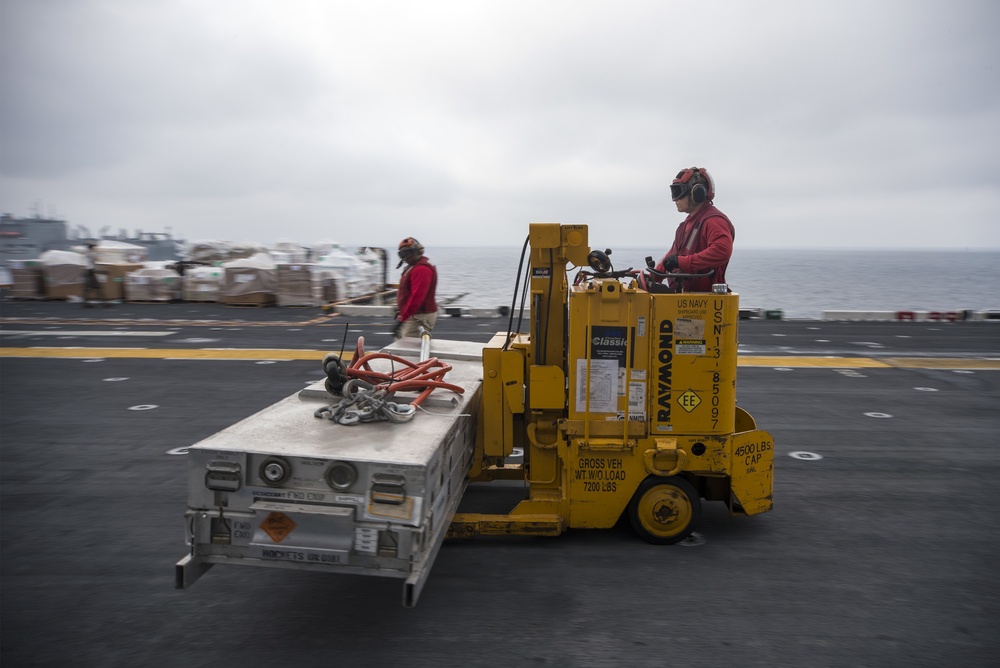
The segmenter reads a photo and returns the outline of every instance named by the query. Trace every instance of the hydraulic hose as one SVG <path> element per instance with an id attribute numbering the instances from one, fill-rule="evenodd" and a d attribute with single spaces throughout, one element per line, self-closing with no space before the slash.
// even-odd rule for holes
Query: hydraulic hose
<path id="1" fill-rule="evenodd" d="M 464 395 L 464 388 L 444 381 L 444 376 L 453 368 L 434 357 L 416 363 L 399 356 L 384 352 L 364 353 L 364 337 L 359 337 L 351 363 L 346 365 L 336 354 L 327 355 L 323 362 L 323 368 L 328 377 L 326 387 L 333 394 L 342 394 L 343 398 L 339 405 L 315 411 L 315 417 L 327 417 L 342 424 L 353 424 L 359 421 L 370 421 L 377 419 L 387 419 L 394 422 L 407 421 L 435 389 L 445 389 Z M 387 397 L 394 392 L 416 392 L 417 396 L 406 406 L 387 401 Z M 391 372 L 387 373 L 373 369 L 370 363 L 381 359 L 389 360 Z M 359 420 L 357 412 L 352 414 L 345 411 L 351 406 L 358 406 L 361 416 Z"/>
<path id="2" fill-rule="evenodd" d="M 507 334 L 503 350 L 507 350 L 512 340 L 514 311 L 516 310 L 518 293 L 525 257 L 528 250 L 530 239 L 530 235 L 525 238 L 520 257 L 512 299 L 511 308 L 509 314 Z M 524 296 L 522 296 L 521 308 L 523 314 L 524 300 Z M 526 289 L 529 281 L 525 274 Z M 519 315 L 518 326 L 520 330 L 520 317 Z"/>

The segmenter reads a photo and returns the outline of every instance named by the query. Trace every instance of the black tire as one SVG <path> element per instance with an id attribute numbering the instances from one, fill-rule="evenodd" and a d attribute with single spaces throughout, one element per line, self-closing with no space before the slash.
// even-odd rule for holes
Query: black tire
<path id="1" fill-rule="evenodd" d="M 665 478 L 650 476 L 640 484 L 628 506 L 629 521 L 634 531 L 646 542 L 663 545 L 677 543 L 690 535 L 700 521 L 701 505 L 699 494 L 692 484 L 682 477 L 674 476 Z"/>

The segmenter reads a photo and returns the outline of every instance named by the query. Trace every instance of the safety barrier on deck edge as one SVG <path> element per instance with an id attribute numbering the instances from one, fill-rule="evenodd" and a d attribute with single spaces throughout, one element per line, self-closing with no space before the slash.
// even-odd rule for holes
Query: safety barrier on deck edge
<path id="1" fill-rule="evenodd" d="M 941 311 L 916 311 L 910 310 L 902 311 L 860 311 L 850 310 L 822 311 L 822 320 L 847 321 L 901 321 L 924 322 L 991 321 L 1000 321 L 1000 310 L 983 310 L 979 311 L 964 309 L 965 310 Z"/>
<path id="2" fill-rule="evenodd" d="M 989 320 L 1000 321 L 1000 310 L 984 310 L 978 311 L 965 309 L 953 311 L 868 311 L 852 310 L 822 311 L 822 320 L 839 321 L 900 321 L 933 322 L 981 321 Z M 461 306 L 447 306 L 438 311 L 440 316 L 461 317 L 503 317 L 509 314 L 509 309 L 502 306 L 498 308 L 473 308 Z M 348 306 L 338 306 L 337 310 L 341 315 L 354 316 L 379 316 L 390 317 L 396 312 L 393 306 L 370 306 L 352 305 Z M 740 319 L 755 319 L 782 320 L 785 314 L 779 309 L 742 308 L 738 311 Z"/>

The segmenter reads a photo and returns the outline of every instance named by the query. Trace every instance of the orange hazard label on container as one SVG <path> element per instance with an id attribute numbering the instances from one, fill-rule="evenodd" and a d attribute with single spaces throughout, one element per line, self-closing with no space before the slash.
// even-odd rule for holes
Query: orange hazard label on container
<path id="1" fill-rule="evenodd" d="M 292 519 L 283 513 L 279 512 L 271 512 L 259 526 L 275 543 L 279 543 L 291 533 L 297 525 Z"/>

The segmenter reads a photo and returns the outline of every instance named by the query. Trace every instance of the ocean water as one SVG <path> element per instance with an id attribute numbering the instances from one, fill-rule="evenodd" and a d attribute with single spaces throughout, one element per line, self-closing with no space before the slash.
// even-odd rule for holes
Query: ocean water
<path id="1" fill-rule="evenodd" d="M 944 251 L 772 250 L 736 248 L 726 276 L 733 291 L 740 294 L 741 307 L 781 310 L 785 318 L 820 319 L 824 310 L 921 311 L 1000 310 L 1000 251 Z M 452 303 L 463 306 L 491 308 L 511 305 L 521 248 L 474 248 L 444 247 L 427 249 L 427 257 L 438 267 L 440 300 L 464 295 Z M 662 249 L 614 249 L 611 258 L 615 269 L 644 267 L 647 254 L 659 259 Z M 391 275 L 398 281 L 398 271 Z"/>

